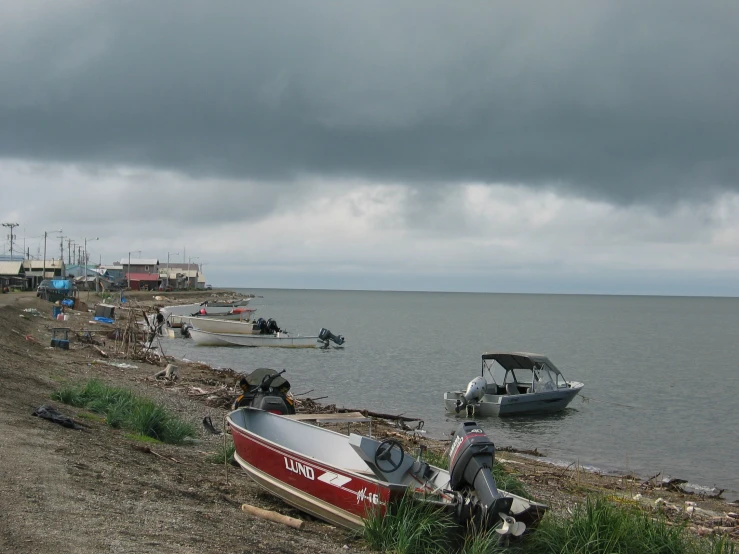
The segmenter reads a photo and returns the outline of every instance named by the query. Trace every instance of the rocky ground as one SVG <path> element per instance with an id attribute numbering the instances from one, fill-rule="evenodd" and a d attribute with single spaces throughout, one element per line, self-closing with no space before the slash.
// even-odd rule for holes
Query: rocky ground
<path id="1" fill-rule="evenodd" d="M 210 434 L 201 423 L 206 415 L 221 429 L 228 401 L 236 395 L 234 374 L 178 361 L 181 379 L 171 384 L 152 377 L 165 366 L 116 357 L 117 342 L 97 333 L 98 346 L 73 339 L 70 351 L 50 348 L 51 328 L 63 325 L 76 330 L 106 328 L 90 323 L 91 313 L 70 312 L 70 320 L 63 323 L 51 320 L 51 304 L 37 299 L 33 293 L 0 295 L 0 506 L 0 552 L 20 553 L 41 551 L 85 553 L 112 552 L 168 552 L 269 553 L 366 551 L 363 543 L 348 532 L 314 520 L 258 490 L 238 468 L 209 463 L 206 458 L 223 444 L 223 437 Z M 508 469 L 516 473 L 536 498 L 563 514 L 593 491 L 605 492 L 620 501 L 640 505 L 649 510 L 657 504 L 676 522 L 684 520 L 698 534 L 721 533 L 737 536 L 736 519 L 728 515 L 739 510 L 720 499 L 701 498 L 665 488 L 657 479 L 648 482 L 629 476 L 608 476 L 579 471 L 577 467 L 557 468 L 517 452 L 498 452 Z M 125 386 L 159 401 L 199 427 L 198 443 L 191 446 L 145 445 L 71 407 L 50 401 L 50 394 L 64 383 L 83 381 L 95 377 L 116 386 Z M 299 531 L 244 514 L 239 507 L 244 502 L 306 520 L 307 524 Z M 155 293 L 131 293 L 129 306 L 150 310 L 155 304 L 184 303 L 207 297 L 168 293 L 166 298 L 154 299 Z M 69 429 L 31 415 L 42 404 L 50 405 L 87 426 L 81 431 Z M 392 423 L 377 428 L 409 442 L 426 441 L 431 449 L 442 450 L 445 444 L 407 436 Z M 89 304 L 94 310 L 94 293 Z"/>

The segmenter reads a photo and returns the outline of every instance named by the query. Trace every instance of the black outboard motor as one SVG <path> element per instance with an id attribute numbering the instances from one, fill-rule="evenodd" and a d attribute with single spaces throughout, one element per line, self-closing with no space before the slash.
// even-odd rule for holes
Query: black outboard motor
<path id="1" fill-rule="evenodd" d="M 247 376 L 242 377 L 239 384 L 243 392 L 233 403 L 232 408 L 236 409 L 240 407 L 249 406 L 282 415 L 295 414 L 294 398 L 289 394 L 290 383 L 281 377 L 285 370 L 279 372 L 268 368 L 259 368 Z"/>
<path id="2" fill-rule="evenodd" d="M 468 498 L 459 504 L 459 518 L 464 521 L 472 521 L 477 529 L 485 529 L 494 524 L 510 512 L 513 499 L 499 494 L 492 472 L 495 450 L 494 445 L 475 421 L 461 423 L 454 436 L 450 450 L 450 485 L 452 490 L 459 491 L 467 487 L 474 488 L 477 498 L 476 502 Z"/>
<path id="3" fill-rule="evenodd" d="M 260 317 L 255 323 L 256 328 L 260 330 L 260 334 L 267 334 L 267 322 L 264 318 Z"/>
<path id="4" fill-rule="evenodd" d="M 327 344 L 329 340 L 340 346 L 344 344 L 345 338 L 341 335 L 335 335 L 329 330 L 325 328 L 322 328 L 319 333 L 318 338 L 320 340 Z"/>
<path id="5" fill-rule="evenodd" d="M 278 326 L 275 320 L 271 318 L 270 317 L 267 321 L 267 333 L 272 334 L 279 333 L 281 330 Z"/>

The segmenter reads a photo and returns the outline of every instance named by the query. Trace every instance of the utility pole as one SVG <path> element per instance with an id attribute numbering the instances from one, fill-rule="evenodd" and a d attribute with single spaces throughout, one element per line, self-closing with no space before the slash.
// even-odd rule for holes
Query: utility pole
<path id="1" fill-rule="evenodd" d="M 13 256 L 13 243 L 14 239 L 13 228 L 19 226 L 19 224 L 15 223 L 2 223 L 2 226 L 7 227 L 10 229 L 10 258 L 12 262 Z"/>
<path id="2" fill-rule="evenodd" d="M 62 278 L 66 278 L 66 266 L 64 266 L 63 248 L 64 244 L 64 236 L 59 236 L 60 240 L 60 262 L 62 265 L 63 269 L 62 274 Z"/>
<path id="3" fill-rule="evenodd" d="M 72 264 L 71 253 L 71 246 L 72 242 L 71 238 L 69 238 L 67 239 L 68 247 L 68 258 L 67 263 L 71 265 Z"/>

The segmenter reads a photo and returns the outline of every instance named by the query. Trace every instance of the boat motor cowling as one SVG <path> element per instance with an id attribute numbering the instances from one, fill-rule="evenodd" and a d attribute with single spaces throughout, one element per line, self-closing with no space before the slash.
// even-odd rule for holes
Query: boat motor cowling
<path id="1" fill-rule="evenodd" d="M 323 341 L 324 343 L 328 344 L 328 341 L 332 341 L 337 345 L 343 345 L 345 341 L 344 337 L 341 335 L 335 335 L 329 330 L 325 328 L 322 328 L 318 336 L 319 340 Z"/>
<path id="2" fill-rule="evenodd" d="M 459 413 L 460 409 L 466 405 L 473 402 L 477 402 L 482 399 L 486 392 L 487 382 L 483 377 L 477 377 L 468 383 L 466 393 L 456 401 L 455 412 Z"/>
<path id="3" fill-rule="evenodd" d="M 493 443 L 476 422 L 469 421 L 460 424 L 454 436 L 449 454 L 450 462 L 450 485 L 452 490 L 459 491 L 467 487 L 473 488 L 477 497 L 477 502 L 473 505 L 466 505 L 465 509 L 470 511 L 473 519 L 478 528 L 484 528 L 510 512 L 513 498 L 501 495 L 497 488 L 492 472 L 495 448 Z"/>

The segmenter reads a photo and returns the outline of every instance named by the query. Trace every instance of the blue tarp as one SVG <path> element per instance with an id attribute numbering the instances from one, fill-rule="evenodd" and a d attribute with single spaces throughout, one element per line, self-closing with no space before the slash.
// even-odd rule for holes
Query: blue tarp
<path id="1" fill-rule="evenodd" d="M 66 299 L 61 301 L 62 305 L 69 307 L 74 307 L 74 300 L 72 299 Z"/>
<path id="2" fill-rule="evenodd" d="M 71 290 L 72 286 L 72 282 L 68 280 L 52 280 L 51 282 L 52 288 L 59 290 Z"/>

